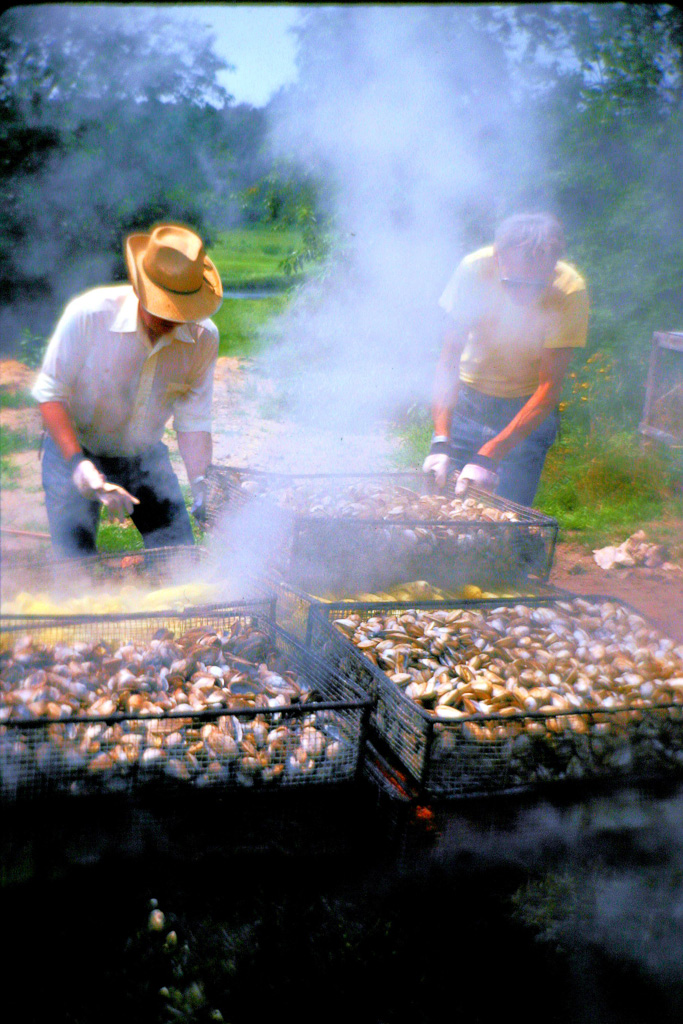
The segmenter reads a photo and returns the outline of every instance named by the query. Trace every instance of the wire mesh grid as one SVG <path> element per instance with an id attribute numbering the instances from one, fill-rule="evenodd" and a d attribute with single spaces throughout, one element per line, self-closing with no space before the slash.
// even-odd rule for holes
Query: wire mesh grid
<path id="1" fill-rule="evenodd" d="M 271 574 L 263 579 L 263 586 L 275 596 L 276 606 L 276 621 L 285 631 L 301 642 L 305 643 L 308 630 L 309 611 L 312 603 L 316 600 L 314 596 L 287 583 L 276 575 Z"/>
<path id="2" fill-rule="evenodd" d="M 438 799 L 528 790 L 547 783 L 618 779 L 630 781 L 680 773 L 683 769 L 683 645 L 662 636 L 660 652 L 649 661 L 643 655 L 643 643 L 659 634 L 628 604 L 602 595 L 587 599 L 565 596 L 526 598 L 506 605 L 499 600 L 311 606 L 309 645 L 347 679 L 353 680 L 376 698 L 370 726 L 381 737 L 424 792 Z M 441 695 L 427 694 L 426 699 L 407 694 L 405 678 L 399 686 L 377 662 L 376 644 L 396 635 L 393 623 L 399 615 L 421 613 L 441 616 L 471 610 L 483 613 L 481 630 L 468 623 L 446 643 L 444 665 L 453 669 L 451 682 L 441 676 Z M 519 670 L 515 635 L 486 628 L 513 612 L 518 620 L 527 614 L 524 609 L 575 618 L 577 632 L 592 624 L 587 658 L 605 658 L 621 672 L 612 686 L 601 670 L 597 677 L 603 698 L 596 707 L 588 699 L 584 676 L 579 658 L 555 657 L 559 645 L 568 645 L 559 623 L 544 626 L 545 651 L 557 664 L 544 661 L 545 670 L 527 666 Z M 633 616 L 634 630 L 639 639 L 610 643 L 609 627 L 594 624 L 602 603 L 616 618 Z M 391 628 L 370 630 L 362 650 L 352 640 L 350 626 L 336 627 L 334 621 L 354 616 L 363 624 L 372 619 L 393 620 Z M 500 653 L 498 694 L 485 663 L 486 673 L 471 669 L 471 651 Z M 439 699 L 454 700 L 446 718 L 436 717 Z M 652 682 L 646 676 L 654 664 L 665 678 Z M 415 663 L 426 663 L 431 653 L 420 648 Z M 570 702 L 565 696 L 571 690 L 565 679 L 578 686 Z M 440 678 L 436 658 L 427 673 Z M 630 672 L 634 649 L 642 652 Z M 539 672 L 541 676 L 523 677 L 523 671 Z"/>
<path id="3" fill-rule="evenodd" d="M 436 510 L 420 517 L 415 512 L 421 499 L 439 501 L 427 493 L 427 482 L 423 473 L 325 474 L 286 475 L 212 466 L 207 476 L 209 518 L 220 527 L 231 515 L 251 507 L 255 520 L 278 525 L 272 530 L 281 538 L 273 565 L 287 581 L 305 590 L 353 589 L 371 591 L 412 579 L 424 579 L 450 589 L 469 583 L 483 585 L 534 577 L 545 581 L 550 573 L 558 531 L 557 522 L 537 511 L 473 489 L 467 494 L 473 505 L 467 514 L 477 518 L 450 518 Z M 387 509 L 382 518 L 361 500 L 367 487 L 376 493 L 395 494 L 407 504 Z M 289 503 L 292 495 L 310 496 L 307 512 L 297 511 Z M 336 514 L 335 500 L 341 497 L 342 512 Z M 478 502 L 482 511 L 473 511 Z M 360 500 L 348 500 L 355 494 Z"/>
<path id="4" fill-rule="evenodd" d="M 461 591 L 450 592 L 431 586 L 422 580 L 392 588 L 393 592 L 365 595 L 361 593 L 331 596 L 312 594 L 296 587 L 275 575 L 269 574 L 260 581 L 265 590 L 276 597 L 276 621 L 286 631 L 303 643 L 308 643 L 310 610 L 312 606 L 333 604 L 337 606 L 342 602 L 349 607 L 368 600 L 387 601 L 455 601 L 461 598 Z M 514 589 L 514 597 L 535 596 L 565 596 L 569 593 L 545 581 L 528 581 L 528 586 Z"/>
<path id="5" fill-rule="evenodd" d="M 170 610 L 211 603 L 223 603 L 264 596 L 264 588 L 261 582 L 242 573 L 239 578 L 231 579 L 229 575 L 230 565 L 215 552 L 203 546 L 188 545 L 139 550 L 106 551 L 76 558 L 65 558 L 51 553 L 47 558 L 23 553 L 3 559 L 2 588 L 2 611 L 6 614 L 75 614 L 99 611 L 106 613 Z"/>
<path id="6" fill-rule="evenodd" d="M 641 433 L 673 446 L 681 446 L 683 442 L 683 334 L 679 332 L 655 332 L 652 341 L 643 415 L 639 428 Z"/>
<path id="7" fill-rule="evenodd" d="M 0 624 L 0 791 L 5 802 L 59 793 L 77 794 L 150 791 L 176 786 L 225 789 L 292 787 L 351 782 L 361 766 L 370 698 L 360 689 L 342 678 L 273 623 L 274 600 L 220 607 L 196 608 L 180 614 L 4 618 Z"/>

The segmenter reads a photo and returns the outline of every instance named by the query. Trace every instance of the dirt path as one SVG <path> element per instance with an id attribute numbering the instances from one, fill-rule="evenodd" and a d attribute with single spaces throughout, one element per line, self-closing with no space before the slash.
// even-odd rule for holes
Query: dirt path
<path id="1" fill-rule="evenodd" d="M 218 361 L 215 375 L 213 411 L 214 427 L 214 459 L 215 463 L 264 469 L 278 469 L 302 472 L 330 472 L 330 461 L 350 470 L 372 470 L 384 467 L 393 450 L 391 439 L 385 434 L 370 437 L 360 433 L 340 437 L 321 427 L 315 445 L 301 427 L 287 420 L 279 407 L 277 387 L 263 375 L 257 361 L 223 356 Z M 0 494 L 0 510 L 3 530 L 45 533 L 48 527 L 40 477 L 40 463 L 36 449 L 11 455 L 12 464 L 18 471 L 5 481 Z M 1 408 L 0 429 L 25 433 L 34 443 L 39 439 L 41 427 L 39 414 L 35 408 L 23 409 Z M 0 388 L 7 392 L 30 388 L 33 372 L 13 360 L 0 360 Z M 40 544 L 39 540 L 2 533 L 2 551 L 22 549 Z M 183 484 L 185 476 L 173 432 L 167 429 L 166 441 Z"/>
<path id="2" fill-rule="evenodd" d="M 320 425 L 314 438 L 300 425 L 287 418 L 282 407 L 277 385 L 263 374 L 258 361 L 224 357 L 218 360 L 214 384 L 214 459 L 216 463 L 271 470 L 286 470 L 290 472 L 331 472 L 338 468 L 351 472 L 385 468 L 396 446 L 386 432 L 374 434 L 348 433 L 343 436 Z"/>
<path id="3" fill-rule="evenodd" d="M 676 639 L 683 641 L 683 569 L 677 572 L 658 569 L 637 568 L 604 570 L 597 565 L 592 554 L 577 544 L 560 543 L 557 548 L 549 581 L 556 586 L 583 595 L 598 594 L 614 596 L 629 603 L 663 630 Z"/>
<path id="4" fill-rule="evenodd" d="M 360 433 L 343 437 L 321 435 L 322 443 L 314 444 L 301 428 L 289 421 L 278 405 L 277 387 L 265 377 L 256 361 L 225 357 L 218 361 L 214 392 L 214 459 L 217 463 L 304 472 L 330 471 L 330 458 L 343 457 L 344 468 L 369 471 L 384 468 L 395 447 L 387 432 L 372 437 Z M 649 569 L 601 569 L 594 561 L 592 553 L 575 544 L 558 543 L 549 582 L 578 594 L 608 594 L 629 602 L 668 633 L 683 641 L 683 573 Z M 15 479 L 7 479 L 0 493 L 0 520 L 3 530 L 47 533 L 47 522 L 36 450 L 11 455 Z M 34 440 L 40 434 L 40 420 L 36 409 L 0 409 L 0 430 L 21 431 Z M 32 372 L 14 361 L 0 359 L 0 387 L 7 392 L 30 386 Z M 39 554 L 50 547 L 44 540 L 4 533 L 0 535 L 2 556 L 17 550 Z M 172 432 L 166 437 L 175 463 L 180 462 Z M 184 472 L 180 469 L 180 479 L 184 482 Z M 679 530 L 683 539 L 683 522 Z"/>

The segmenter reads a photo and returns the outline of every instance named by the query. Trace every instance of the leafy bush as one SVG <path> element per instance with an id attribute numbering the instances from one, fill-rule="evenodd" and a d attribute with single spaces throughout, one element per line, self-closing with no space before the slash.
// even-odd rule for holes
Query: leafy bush
<path id="1" fill-rule="evenodd" d="M 563 530 L 579 531 L 587 544 L 598 537 L 606 537 L 618 527 L 620 532 L 632 532 L 648 520 L 671 514 L 683 515 L 683 453 L 644 439 L 634 431 L 591 431 L 582 426 L 570 426 L 563 429 L 562 435 L 548 453 L 534 507 L 557 519 Z M 418 469 L 428 451 L 433 428 L 428 409 L 415 406 L 393 428 L 399 447 L 394 461 L 397 468 Z"/>
<path id="2" fill-rule="evenodd" d="M 582 531 L 587 541 L 615 527 L 632 532 L 647 520 L 682 511 L 683 462 L 679 453 L 644 439 L 634 432 L 590 433 L 580 429 L 573 429 L 564 435 L 549 452 L 535 503 L 536 507 L 557 519 L 563 529 Z"/>

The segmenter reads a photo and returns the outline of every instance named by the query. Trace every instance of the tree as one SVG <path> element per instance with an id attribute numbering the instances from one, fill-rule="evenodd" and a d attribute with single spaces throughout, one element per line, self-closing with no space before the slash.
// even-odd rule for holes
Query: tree
<path id="1" fill-rule="evenodd" d="M 216 73 L 227 65 L 213 53 L 211 34 L 193 20 L 171 17 L 152 10 L 47 5 L 9 10 L 0 20 L 0 106 L 3 148 L 0 177 L 3 223 L 0 233 L 0 320 L 4 347 L 13 344 L 28 321 L 35 335 L 46 332 L 61 306 L 72 293 L 123 275 L 122 238 L 126 231 L 142 228 L 159 219 L 178 219 L 207 234 L 205 215 L 222 197 L 226 203 L 232 186 L 226 178 L 222 111 L 231 98 L 216 82 Z"/>
<path id="2" fill-rule="evenodd" d="M 552 159 L 547 167 L 547 186 L 571 239 L 572 254 L 587 275 L 593 308 L 587 355 L 607 355 L 617 370 L 596 394 L 593 414 L 609 413 L 612 419 L 636 424 L 642 409 L 647 360 L 653 331 L 683 327 L 683 166 L 681 92 L 683 85 L 683 13 L 667 5 L 592 4 L 552 5 L 526 5 L 514 9 L 514 17 L 528 44 L 519 60 L 534 62 L 553 37 L 557 41 L 550 74 L 537 101 Z"/>
<path id="3" fill-rule="evenodd" d="M 390 351 L 400 336 L 405 347 L 398 361 L 408 367 L 414 351 L 423 352 L 428 314 L 454 261 L 491 238 L 497 220 L 518 210 L 551 210 L 566 224 L 570 258 L 587 277 L 592 306 L 587 358 L 598 355 L 619 368 L 596 392 L 594 415 L 636 423 L 642 408 L 646 363 L 653 331 L 683 327 L 683 13 L 670 5 L 615 4 L 427 5 L 396 9 L 389 7 L 323 7 L 307 12 L 299 28 L 299 82 L 282 105 L 280 139 L 306 168 L 334 180 L 335 215 L 342 229 L 358 231 L 357 259 L 366 290 L 353 300 L 353 326 L 336 321 L 345 345 L 351 328 L 360 332 L 363 308 L 367 325 L 360 356 L 368 352 L 381 322 L 389 336 L 376 342 Z M 405 307 L 393 323 L 397 295 Z M 392 299 L 381 306 L 380 294 Z"/>

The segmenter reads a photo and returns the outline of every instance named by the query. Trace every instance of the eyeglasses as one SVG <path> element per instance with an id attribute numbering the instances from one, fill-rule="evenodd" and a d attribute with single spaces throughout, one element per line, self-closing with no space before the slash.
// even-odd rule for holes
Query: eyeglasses
<path id="1" fill-rule="evenodd" d="M 530 290 L 541 291 L 545 290 L 548 284 L 546 281 L 530 281 L 521 279 L 506 277 L 501 277 L 500 281 L 504 286 L 512 288 L 525 288 Z"/>

